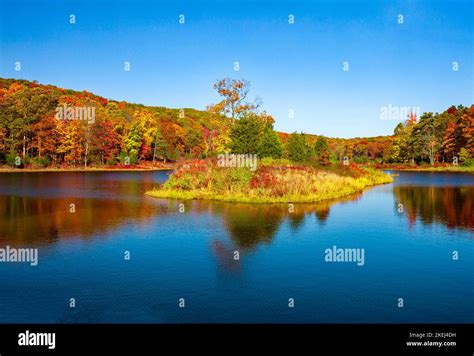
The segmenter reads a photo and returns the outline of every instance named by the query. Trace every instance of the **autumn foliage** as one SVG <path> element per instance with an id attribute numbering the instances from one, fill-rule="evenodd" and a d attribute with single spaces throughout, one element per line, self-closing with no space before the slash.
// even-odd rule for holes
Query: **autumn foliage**
<path id="1" fill-rule="evenodd" d="M 0 79 L 0 163 L 13 162 L 16 157 L 21 158 L 21 165 L 68 167 L 134 164 L 148 161 L 159 162 L 174 161 L 182 157 L 195 158 L 211 155 L 217 150 L 223 150 L 228 138 L 228 119 L 219 114 L 191 109 L 168 109 L 160 107 L 149 107 L 110 100 L 87 92 L 79 92 L 22 80 Z M 55 115 L 56 108 L 65 106 L 70 108 L 93 107 L 95 111 L 94 123 L 83 120 L 60 120 Z"/>
<path id="2" fill-rule="evenodd" d="M 474 107 L 453 106 L 441 113 L 425 113 L 419 118 L 412 114 L 396 127 L 393 135 L 388 136 L 353 138 L 334 138 L 295 132 L 291 134 L 274 131 L 274 119 L 270 114 L 259 110 L 260 104 L 257 99 L 249 100 L 249 84 L 246 80 L 223 79 L 216 82 L 214 88 L 222 100 L 203 111 L 192 109 L 169 109 L 161 107 L 150 107 L 107 99 L 85 91 L 79 92 L 23 80 L 0 78 L 0 164 L 8 164 L 16 167 L 35 166 L 69 167 L 120 166 L 149 163 L 155 165 L 187 159 L 213 158 L 220 153 L 256 154 L 260 157 L 285 158 L 295 162 L 309 163 L 318 167 L 328 167 L 346 162 L 369 165 L 376 167 L 390 165 L 439 165 L 456 163 L 467 166 L 474 164 Z M 93 108 L 95 115 L 93 122 L 82 120 L 63 120 L 55 115 L 58 107 L 83 108 Z M 252 184 L 256 186 L 274 182 L 262 173 L 262 177 L 255 177 Z"/>

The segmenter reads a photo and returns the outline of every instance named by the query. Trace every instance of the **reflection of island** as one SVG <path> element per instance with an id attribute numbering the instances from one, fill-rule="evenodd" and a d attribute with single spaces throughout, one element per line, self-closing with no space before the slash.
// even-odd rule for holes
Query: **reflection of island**
<path id="1" fill-rule="evenodd" d="M 228 203 L 215 201 L 197 200 L 185 203 L 187 211 L 191 210 L 198 213 L 208 213 L 222 217 L 223 224 L 229 235 L 217 237 L 212 240 L 211 250 L 216 257 L 219 264 L 223 271 L 236 273 L 241 267 L 241 262 L 234 259 L 234 252 L 238 251 L 241 258 L 245 258 L 245 254 L 249 253 L 262 244 L 271 244 L 281 225 L 286 221 L 294 233 L 304 224 L 305 218 L 314 214 L 319 224 L 324 224 L 329 216 L 330 207 L 334 204 L 357 200 L 362 194 L 357 194 L 343 199 L 307 204 L 260 204 Z"/>
<path id="2" fill-rule="evenodd" d="M 221 216 L 234 248 L 244 252 L 255 248 L 260 244 L 267 244 L 271 243 L 283 222 L 287 220 L 292 230 L 296 231 L 302 226 L 304 221 L 307 216 L 314 214 L 319 222 L 323 224 L 329 216 L 330 207 L 335 204 L 356 200 L 361 194 L 357 194 L 343 199 L 307 204 L 263 204 L 227 203 L 212 201 L 193 201 L 193 210 L 197 212 L 209 212 Z"/>
<path id="3" fill-rule="evenodd" d="M 474 229 L 474 187 L 470 186 L 460 187 L 430 187 L 408 186 L 397 186 L 393 188 L 396 201 L 402 204 L 404 212 L 413 225 L 416 221 L 417 217 L 425 224 L 441 223 L 445 225 L 449 228 L 461 228 Z"/>

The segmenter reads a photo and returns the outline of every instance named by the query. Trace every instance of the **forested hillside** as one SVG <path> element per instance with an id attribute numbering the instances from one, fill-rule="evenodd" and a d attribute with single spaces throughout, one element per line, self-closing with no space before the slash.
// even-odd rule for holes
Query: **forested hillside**
<path id="1" fill-rule="evenodd" d="M 40 165 L 59 164 L 74 166 L 89 164 L 109 164 L 124 163 L 125 156 L 130 158 L 130 164 L 145 160 L 175 160 L 181 156 L 196 156 L 207 155 L 211 152 L 224 149 L 228 120 L 219 114 L 191 109 L 169 109 L 161 107 L 146 107 L 142 105 L 109 100 L 85 91 L 81 92 L 20 80 L 0 79 L 0 159 L 13 164 L 14 157 L 19 156 L 29 162 Z M 95 116 L 94 121 L 67 119 L 59 120 L 55 117 L 57 107 L 95 107 Z"/>
<path id="2" fill-rule="evenodd" d="M 369 161 L 380 163 L 448 163 L 471 164 L 474 153 L 474 109 L 460 106 L 450 108 L 441 114 L 425 113 L 419 119 L 413 116 L 397 126 L 393 136 L 348 139 L 330 138 L 300 133 L 276 133 L 273 128 L 274 118 L 261 109 L 257 103 L 248 100 L 249 85 L 247 81 L 224 79 L 213 85 L 223 100 L 202 111 L 187 108 L 171 109 L 160 107 L 152 107 L 107 99 L 85 91 L 81 92 L 23 80 L 0 78 L 0 163 L 13 166 L 64 167 L 130 165 L 146 162 L 160 162 L 175 161 L 181 158 L 200 158 L 211 157 L 223 152 L 244 153 L 255 153 L 261 157 L 288 158 L 294 161 L 312 161 L 322 165 L 347 160 L 362 163 Z"/>

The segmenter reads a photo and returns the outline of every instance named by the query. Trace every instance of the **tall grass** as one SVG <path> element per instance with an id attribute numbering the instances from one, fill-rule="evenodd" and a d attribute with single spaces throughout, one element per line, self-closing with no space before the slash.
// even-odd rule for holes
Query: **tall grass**
<path id="1" fill-rule="evenodd" d="M 186 199 L 210 199 L 235 202 L 273 203 L 290 202 L 314 202 L 329 199 L 333 199 L 356 193 L 369 186 L 392 182 L 392 177 L 380 171 L 371 169 L 361 168 L 353 164 L 345 167 L 329 168 L 295 165 L 288 161 L 278 160 L 266 160 L 261 161 L 258 169 L 253 172 L 247 168 L 220 168 L 211 159 L 207 160 L 197 160 L 183 164 L 173 173 L 165 184 L 157 189 L 147 192 L 148 195 L 161 198 Z"/>

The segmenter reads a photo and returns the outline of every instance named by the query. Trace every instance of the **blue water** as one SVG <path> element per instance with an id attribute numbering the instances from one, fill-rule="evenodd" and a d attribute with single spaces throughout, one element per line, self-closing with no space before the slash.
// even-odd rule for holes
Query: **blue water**
<path id="1" fill-rule="evenodd" d="M 474 282 L 474 180 L 472 175 L 447 173 L 422 173 L 400 172 L 394 183 L 376 187 L 344 200 L 315 204 L 296 205 L 291 214 L 287 205 L 251 205 L 199 201 L 185 202 L 162 200 L 144 196 L 144 192 L 167 179 L 167 172 L 95 172 L 91 173 L 20 173 L 0 175 L 0 247 L 35 247 L 39 249 L 39 264 L 33 267 L 25 263 L 0 263 L 0 322 L 128 323 L 253 322 L 289 323 L 296 322 L 324 323 L 395 322 L 474 322 Z M 365 249 L 364 266 L 351 262 L 325 262 L 325 250 L 333 247 Z M 185 308 L 178 307 L 179 298 L 185 298 Z M 75 298 L 76 308 L 69 308 L 70 298 Z M 294 299 L 294 308 L 288 308 L 289 297 Z M 398 308 L 398 298 L 403 298 L 404 308 Z M 130 251 L 130 260 L 124 260 L 124 251 Z M 234 260 L 234 251 L 239 251 L 241 260 Z M 459 259 L 453 261 L 453 251 L 458 251 Z M 70 212 L 70 204 L 75 204 L 75 212 Z M 180 203 L 184 203 L 184 212 L 180 212 Z"/>

